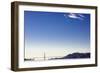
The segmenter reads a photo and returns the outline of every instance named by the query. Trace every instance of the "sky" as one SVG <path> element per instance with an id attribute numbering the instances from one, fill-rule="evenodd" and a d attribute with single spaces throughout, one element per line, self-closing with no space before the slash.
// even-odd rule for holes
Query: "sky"
<path id="1" fill-rule="evenodd" d="M 25 58 L 42 57 L 43 57 L 45 51 L 46 57 L 59 56 L 64 56 L 71 53 L 78 52 L 90 52 L 90 14 L 76 13 L 71 13 L 51 12 L 47 12 L 31 11 L 24 11 L 24 28 L 25 50 Z"/>

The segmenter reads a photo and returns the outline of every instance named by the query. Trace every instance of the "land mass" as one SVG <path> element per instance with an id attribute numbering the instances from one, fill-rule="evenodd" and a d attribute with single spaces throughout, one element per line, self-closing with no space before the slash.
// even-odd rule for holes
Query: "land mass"
<path id="1" fill-rule="evenodd" d="M 56 59 L 73 59 L 86 58 L 90 58 L 90 53 L 71 53 L 73 54 L 69 54 L 63 57 L 59 58 L 51 58 L 51 60 Z"/>

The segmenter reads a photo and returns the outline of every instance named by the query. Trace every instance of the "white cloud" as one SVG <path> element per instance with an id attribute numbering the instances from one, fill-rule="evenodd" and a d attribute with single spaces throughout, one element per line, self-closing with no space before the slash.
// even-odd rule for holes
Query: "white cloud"
<path id="1" fill-rule="evenodd" d="M 84 16 L 85 15 L 80 14 L 72 13 L 68 14 L 64 14 L 65 17 L 74 19 L 78 19 L 83 20 Z"/>
<path id="2" fill-rule="evenodd" d="M 72 13 L 68 15 L 68 17 L 72 18 L 76 18 L 74 19 L 79 18 L 79 17 L 75 14 Z"/>
<path id="3" fill-rule="evenodd" d="M 85 16 L 81 14 L 78 14 L 79 16 L 84 18 Z"/>

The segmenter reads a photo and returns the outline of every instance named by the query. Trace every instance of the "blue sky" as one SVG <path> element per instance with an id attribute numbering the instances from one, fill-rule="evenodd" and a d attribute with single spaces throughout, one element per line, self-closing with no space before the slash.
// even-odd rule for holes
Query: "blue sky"
<path id="1" fill-rule="evenodd" d="M 90 14 L 74 13 L 66 13 L 50 12 L 45 12 L 29 11 L 24 11 L 24 20 L 25 42 L 25 56 L 28 57 L 41 56 L 45 50 L 48 56 L 61 56 L 74 52 L 89 52 L 90 50 Z"/>

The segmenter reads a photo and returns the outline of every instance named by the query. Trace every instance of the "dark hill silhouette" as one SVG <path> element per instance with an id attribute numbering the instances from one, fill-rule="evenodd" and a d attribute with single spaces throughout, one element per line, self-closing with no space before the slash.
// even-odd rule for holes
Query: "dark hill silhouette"
<path id="1" fill-rule="evenodd" d="M 58 59 L 77 59 L 81 58 L 79 59 L 84 58 L 90 58 L 90 53 L 71 53 L 73 54 L 69 54 L 63 57 L 59 58 L 52 58 L 49 60 Z"/>
<path id="2" fill-rule="evenodd" d="M 70 58 L 90 58 L 90 53 L 74 53 L 70 54 L 66 56 L 62 57 L 66 59 L 67 57 L 67 59 Z"/>

